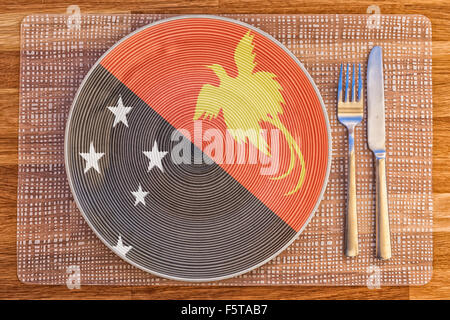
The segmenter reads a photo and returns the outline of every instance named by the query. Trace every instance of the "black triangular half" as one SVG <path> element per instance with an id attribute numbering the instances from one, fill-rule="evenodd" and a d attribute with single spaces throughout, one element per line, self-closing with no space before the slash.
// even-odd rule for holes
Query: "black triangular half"
<path id="1" fill-rule="evenodd" d="M 180 142 L 170 140 L 176 129 L 99 64 L 90 73 L 78 95 L 72 112 L 67 137 L 67 162 L 72 188 L 80 206 L 91 226 L 111 246 L 116 246 L 120 234 L 124 245 L 133 247 L 125 254 L 127 258 L 138 266 L 163 276 L 189 280 L 227 277 L 247 270 L 265 261 L 279 252 L 297 233 L 217 164 L 175 164 L 171 158 L 172 148 Z M 91 141 L 95 147 L 95 151 L 106 154 L 99 160 L 100 174 L 92 168 L 85 173 L 85 161 L 79 154 L 88 152 Z M 133 108 L 127 115 L 128 127 L 120 122 L 113 127 L 115 116 L 107 107 L 116 105 L 120 95 L 125 105 Z M 149 160 L 143 152 L 153 149 L 156 140 L 159 150 L 169 152 L 162 160 L 163 171 L 156 166 L 148 172 Z M 148 194 L 144 203 L 136 203 L 132 192 L 138 190 L 139 184 Z M 191 149 L 200 152 L 194 145 L 190 144 Z"/>

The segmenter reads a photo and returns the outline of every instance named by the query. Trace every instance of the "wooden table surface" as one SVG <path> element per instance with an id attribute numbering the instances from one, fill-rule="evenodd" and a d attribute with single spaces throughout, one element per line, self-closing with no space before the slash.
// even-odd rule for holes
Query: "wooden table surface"
<path id="1" fill-rule="evenodd" d="M 96 299 L 100 298 L 119 299 L 323 299 L 450 299 L 450 186 L 449 153 L 450 118 L 450 0 L 391 0 L 387 1 L 297 0 L 157 0 L 147 1 L 143 0 L 125 1 L 116 0 L 100 1 L 79 0 L 68 2 L 61 0 L 2 0 L 0 11 L 0 184 L 0 298 L 31 299 Z M 68 5 L 77 4 L 83 13 L 226 13 L 288 13 L 295 14 L 366 13 L 368 6 L 377 4 L 383 14 L 422 14 L 431 19 L 433 31 L 433 126 L 434 131 L 433 164 L 434 238 L 434 259 L 432 280 L 423 287 L 385 287 L 370 290 L 365 287 L 215 287 L 206 288 L 184 287 L 120 287 L 82 286 L 80 290 L 70 290 L 63 286 L 24 285 L 16 277 L 16 207 L 17 185 L 17 146 L 18 132 L 20 24 L 25 15 L 41 13 L 65 13 Z"/>

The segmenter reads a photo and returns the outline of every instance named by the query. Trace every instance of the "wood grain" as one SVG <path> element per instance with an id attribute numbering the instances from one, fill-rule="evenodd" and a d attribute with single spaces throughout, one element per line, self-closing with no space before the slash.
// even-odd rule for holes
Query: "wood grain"
<path id="1" fill-rule="evenodd" d="M 433 172 L 434 224 L 434 271 L 432 280 L 427 285 L 419 287 L 385 287 L 374 291 L 363 287 L 216 287 L 208 288 L 176 287 L 83 287 L 79 290 L 70 290 L 61 286 L 56 287 L 25 285 L 18 280 L 16 274 L 16 247 L 17 147 L 19 88 L 19 33 L 21 20 L 30 13 L 64 13 L 69 4 L 64 1 L 7 0 L 2 2 L 0 10 L 0 61 L 1 70 L 0 81 L 0 228 L 0 298 L 13 299 L 96 299 L 100 298 L 121 299 L 327 299 L 450 299 L 450 184 L 449 155 L 450 95 L 450 76 L 448 72 L 450 65 L 450 2 L 446 0 L 406 0 L 376 1 L 382 13 L 397 14 L 422 14 L 430 18 L 433 26 L 433 117 L 434 125 Z M 127 12 L 146 13 L 300 13 L 308 14 L 321 13 L 365 13 L 368 6 L 373 5 L 375 1 L 293 0 L 196 0 L 192 1 L 176 0 L 163 0 L 123 2 L 116 0 L 90 2 L 86 0 L 78 0 L 82 13 L 123 13 Z"/>

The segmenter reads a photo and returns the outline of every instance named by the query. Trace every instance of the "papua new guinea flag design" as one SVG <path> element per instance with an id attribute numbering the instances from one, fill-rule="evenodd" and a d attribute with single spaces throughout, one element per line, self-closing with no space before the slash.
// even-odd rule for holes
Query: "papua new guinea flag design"
<path id="1" fill-rule="evenodd" d="M 72 108 L 66 136 L 66 160 L 69 180 L 78 205 L 92 228 L 117 254 L 139 267 L 161 276 L 186 280 L 210 280 L 224 278 L 244 272 L 267 261 L 285 247 L 307 223 L 323 191 L 329 164 L 329 146 L 326 117 L 318 94 L 298 62 L 274 41 L 251 27 L 228 20 L 206 17 L 171 19 L 150 26 L 124 39 L 104 56 L 88 75 L 79 92 Z M 272 165 L 277 170 L 268 174 L 263 171 Z M 256 161 L 250 161 L 250 154 L 257 155 Z M 219 132 L 224 140 L 215 141 Z"/>

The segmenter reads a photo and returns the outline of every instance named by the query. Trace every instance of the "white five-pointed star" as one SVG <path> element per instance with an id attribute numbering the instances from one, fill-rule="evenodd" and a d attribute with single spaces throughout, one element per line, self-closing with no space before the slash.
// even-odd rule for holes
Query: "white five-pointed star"
<path id="1" fill-rule="evenodd" d="M 145 207 L 145 196 L 150 192 L 143 191 L 141 186 L 139 183 L 139 186 L 138 191 L 134 192 L 132 192 L 133 196 L 135 196 L 136 200 L 135 201 L 135 206 L 136 206 L 140 203 L 142 203 Z"/>
<path id="2" fill-rule="evenodd" d="M 121 235 L 119 235 L 119 238 L 117 244 L 113 248 L 115 251 L 124 256 L 125 255 L 129 252 L 128 251 L 132 249 L 132 246 L 125 246 L 123 243 Z"/>
<path id="3" fill-rule="evenodd" d="M 150 162 L 148 168 L 148 173 L 153 167 L 157 166 L 161 171 L 164 171 L 163 168 L 161 160 L 168 152 L 164 151 L 159 151 L 158 148 L 156 140 L 151 151 L 146 151 L 142 152 L 150 159 Z"/>
<path id="4" fill-rule="evenodd" d="M 94 168 L 99 174 L 100 172 L 98 162 L 101 157 L 103 157 L 104 153 L 96 153 L 93 144 L 91 141 L 90 146 L 89 153 L 80 153 L 81 157 L 86 160 L 86 165 L 84 171 L 85 174 L 90 168 Z"/>
<path id="5" fill-rule="evenodd" d="M 122 100 L 121 96 L 120 95 L 116 107 L 108 107 L 108 108 L 115 116 L 113 127 L 114 127 L 120 122 L 121 122 L 126 126 L 128 127 L 128 123 L 127 120 L 126 115 L 131 111 L 132 107 L 125 107 Z"/>

